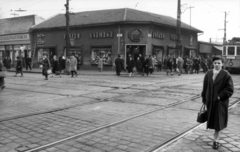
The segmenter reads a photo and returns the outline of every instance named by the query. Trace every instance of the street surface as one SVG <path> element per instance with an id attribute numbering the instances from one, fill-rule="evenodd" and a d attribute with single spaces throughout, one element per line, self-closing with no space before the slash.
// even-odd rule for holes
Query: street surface
<path id="1" fill-rule="evenodd" d="M 155 147 L 164 143 L 175 136 L 197 124 L 196 120 L 197 114 L 202 104 L 200 96 L 204 73 L 196 74 L 167 76 L 164 72 L 158 72 L 147 77 L 143 77 L 138 75 L 129 78 L 126 74 L 120 77 L 115 76 L 113 72 L 82 74 L 75 78 L 65 75 L 61 77 L 56 76 L 46 81 L 41 74 L 31 73 L 24 73 L 24 77 L 13 77 L 14 73 L 8 71 L 6 81 L 6 88 L 0 92 L 0 152 L 19 152 L 30 151 L 35 148 L 40 152 L 146 152 L 150 151 Z M 212 149 L 213 130 L 206 130 L 205 123 L 179 140 L 158 151 L 177 152 L 208 152 L 217 151 Z M 220 136 L 221 146 L 218 151 L 222 152 L 240 152 L 240 105 L 239 103 L 230 110 L 229 123 L 228 128 L 224 130 L 222 135 Z M 239 75 L 232 75 L 235 87 L 235 92 L 232 98 L 230 98 L 230 103 L 234 103 L 240 100 L 240 82 Z M 43 147 L 48 144 L 48 147 Z"/>

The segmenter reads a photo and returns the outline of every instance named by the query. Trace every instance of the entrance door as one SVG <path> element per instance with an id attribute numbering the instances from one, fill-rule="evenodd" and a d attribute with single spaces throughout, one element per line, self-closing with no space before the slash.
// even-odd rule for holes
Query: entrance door
<path id="1" fill-rule="evenodd" d="M 137 58 L 138 56 L 139 58 L 139 54 L 141 54 L 143 58 L 146 54 L 146 45 L 127 45 L 126 48 L 126 55 L 125 60 L 127 60 L 130 54 L 136 62 Z"/>

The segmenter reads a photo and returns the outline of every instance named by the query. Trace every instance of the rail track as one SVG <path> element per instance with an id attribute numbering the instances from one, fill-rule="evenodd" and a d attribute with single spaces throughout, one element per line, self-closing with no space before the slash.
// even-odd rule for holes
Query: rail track
<path id="1" fill-rule="evenodd" d="M 88 135 L 89 135 L 107 128 L 115 126 L 123 123 L 134 119 L 140 117 L 165 109 L 181 104 L 195 99 L 200 98 L 200 96 L 199 95 L 195 95 L 191 97 L 175 103 L 169 104 L 169 105 L 145 112 L 135 115 L 131 117 L 114 122 L 97 128 L 80 133 L 63 139 L 57 141 L 41 146 L 31 149 L 24 151 L 25 152 L 38 152 L 38 151 L 46 149 L 70 140 L 81 137 Z"/>

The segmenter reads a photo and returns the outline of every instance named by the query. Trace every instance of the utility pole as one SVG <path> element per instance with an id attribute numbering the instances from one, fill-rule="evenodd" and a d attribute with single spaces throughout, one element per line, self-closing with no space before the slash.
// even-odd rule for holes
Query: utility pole
<path id="1" fill-rule="evenodd" d="M 177 13 L 177 21 L 176 36 L 176 51 L 177 55 L 181 56 L 180 55 L 181 49 L 181 0 L 178 0 Z"/>
<path id="2" fill-rule="evenodd" d="M 194 8 L 194 7 L 190 5 L 191 6 L 186 8 L 186 9 L 190 9 L 190 28 L 191 26 L 191 9 Z"/>
<path id="3" fill-rule="evenodd" d="M 224 15 L 225 13 L 224 25 L 224 29 L 218 29 L 220 30 L 224 30 L 223 44 L 223 46 L 226 42 L 226 23 L 227 23 L 226 19 L 228 14 L 225 12 Z"/>
<path id="4" fill-rule="evenodd" d="M 69 29 L 70 31 L 69 26 L 69 20 L 70 22 L 69 15 L 69 0 L 66 0 L 66 5 L 65 3 L 66 11 L 66 15 L 65 13 L 66 21 L 66 33 L 65 37 L 66 43 L 66 56 L 70 55 L 68 54 L 69 52 L 69 42 L 70 44 L 69 39 Z"/>
<path id="5" fill-rule="evenodd" d="M 226 43 L 226 26 L 227 20 L 226 22 L 227 13 L 225 11 L 225 15 L 224 26 L 224 32 L 223 45 Z"/>

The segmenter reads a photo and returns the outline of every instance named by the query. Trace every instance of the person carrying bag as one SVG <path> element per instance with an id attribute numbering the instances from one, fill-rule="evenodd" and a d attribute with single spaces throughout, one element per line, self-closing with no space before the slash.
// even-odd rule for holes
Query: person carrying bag
<path id="1" fill-rule="evenodd" d="M 201 123 L 205 123 L 207 120 L 207 112 L 205 104 L 203 104 L 202 107 L 201 106 L 199 113 L 198 111 L 197 122 Z"/>

